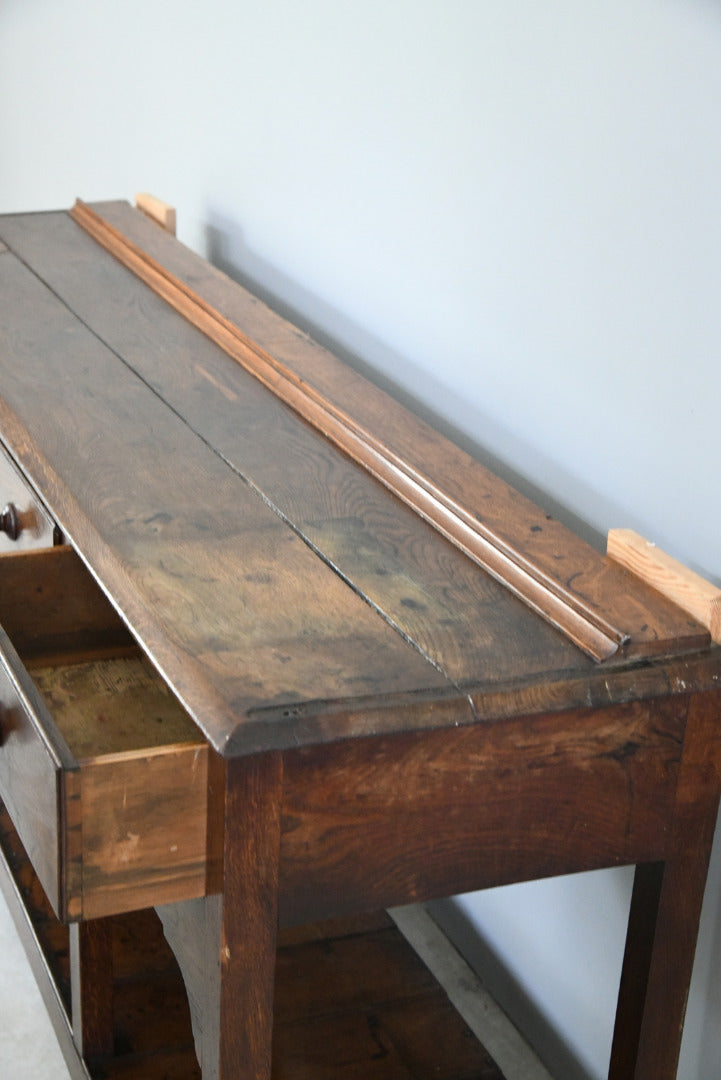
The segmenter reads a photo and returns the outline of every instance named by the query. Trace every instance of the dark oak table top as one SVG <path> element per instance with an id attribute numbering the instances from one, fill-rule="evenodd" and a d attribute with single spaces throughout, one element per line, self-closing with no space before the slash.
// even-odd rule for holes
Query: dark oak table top
<path id="1" fill-rule="evenodd" d="M 18 713 L 3 753 L 4 796 L 23 843 L 50 836 L 34 855 L 73 919 L 70 962 L 80 993 L 68 1058 L 112 1056 L 112 1026 L 104 1008 L 112 959 L 105 917 L 155 904 L 186 983 L 204 1078 L 270 1080 L 276 928 L 555 874 L 633 863 L 637 865 L 611 1061 L 612 1080 L 673 1080 L 721 784 L 721 651 L 693 618 L 591 546 L 126 203 L 112 202 L 65 211 L 0 217 L 0 441 L 68 541 L 66 546 L 4 560 L 4 602 L 23 638 L 28 623 L 58 623 L 49 633 L 133 647 L 125 626 L 190 715 L 192 740 L 156 762 L 146 749 L 111 762 L 112 800 L 99 757 L 79 763 L 53 749 L 52 720 L 34 687 L 10 674 L 4 712 Z M 145 862 L 123 862 L 123 852 L 148 832 Z M 174 836 L 193 827 L 198 844 L 185 859 Z M 29 589 L 30 620 L 13 614 Z M 145 768 L 164 788 L 146 792 Z M 127 810 L 128 776 L 140 790 Z M 123 619 L 117 620 L 87 570 Z M 18 568 L 35 556 L 32 575 Z"/>
<path id="2" fill-rule="evenodd" d="M 631 644 L 600 665 L 527 607 L 277 398 L 96 243 L 64 212 L 0 217 L 0 294 L 3 300 L 0 353 L 0 431 L 10 451 L 167 681 L 217 750 L 246 753 L 394 730 L 456 725 L 550 706 L 567 695 L 571 702 L 643 692 L 670 680 L 667 657 L 690 657 L 702 682 L 698 658 L 708 648 L 708 635 L 688 616 L 615 566 L 252 296 L 123 202 L 94 208 L 313 387 L 379 433 L 387 443 L 539 564 L 622 623 Z"/>

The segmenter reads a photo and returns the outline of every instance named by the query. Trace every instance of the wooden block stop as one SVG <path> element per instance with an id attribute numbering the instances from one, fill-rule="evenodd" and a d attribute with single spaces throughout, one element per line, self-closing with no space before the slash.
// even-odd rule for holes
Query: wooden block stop
<path id="1" fill-rule="evenodd" d="M 678 605 L 708 629 L 714 642 L 721 645 L 721 590 L 658 548 L 655 544 L 629 529 L 613 529 L 608 532 L 607 551 L 608 556 Z"/>
<path id="2" fill-rule="evenodd" d="M 176 235 L 176 212 L 175 208 L 148 193 L 138 193 L 136 197 L 136 207 L 159 224 L 172 235 Z"/>

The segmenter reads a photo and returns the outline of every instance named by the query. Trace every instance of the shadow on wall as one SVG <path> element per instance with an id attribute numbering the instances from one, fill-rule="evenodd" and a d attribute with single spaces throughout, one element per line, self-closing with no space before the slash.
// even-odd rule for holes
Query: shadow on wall
<path id="1" fill-rule="evenodd" d="M 510 466 L 481 443 L 468 435 L 468 430 L 480 430 L 490 445 L 513 445 L 515 459 L 533 461 L 536 474 L 558 475 L 558 466 L 518 440 L 494 420 L 480 414 L 473 402 L 464 401 L 432 375 L 392 349 L 258 255 L 247 246 L 242 229 L 234 222 L 212 211 L 205 232 L 206 256 L 210 262 L 261 299 L 274 311 L 293 323 L 355 370 L 405 404 L 408 408 L 530 499 L 539 504 L 600 551 L 605 547 L 605 539 L 590 525 Z M 622 521 L 625 515 L 610 508 L 607 520 Z M 565 483 L 557 482 L 552 485 L 560 489 L 577 485 L 575 478 Z M 449 420 L 450 415 L 460 419 L 460 425 Z M 440 408 L 430 406 L 429 402 L 440 403 Z"/>

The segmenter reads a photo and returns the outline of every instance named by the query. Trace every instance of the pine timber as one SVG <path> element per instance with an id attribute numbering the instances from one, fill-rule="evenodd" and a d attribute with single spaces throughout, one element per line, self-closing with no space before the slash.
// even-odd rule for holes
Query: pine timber
<path id="1" fill-rule="evenodd" d="M 137 208 L 159 224 L 163 228 L 172 235 L 176 234 L 176 209 L 149 193 L 138 193 L 135 200 Z"/>
<path id="2" fill-rule="evenodd" d="M 608 532 L 607 552 L 609 557 L 667 597 L 709 629 L 712 639 L 721 645 L 721 590 L 632 530 L 626 529 L 615 529 Z"/>

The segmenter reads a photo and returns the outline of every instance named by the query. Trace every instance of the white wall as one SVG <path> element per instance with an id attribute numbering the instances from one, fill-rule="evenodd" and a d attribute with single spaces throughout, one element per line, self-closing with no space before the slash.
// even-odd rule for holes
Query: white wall
<path id="1" fill-rule="evenodd" d="M 721 573 L 718 404 L 721 392 L 721 7 L 713 0 L 325 0 L 203 1 L 0 0 L 0 210 L 66 207 L 76 198 L 131 197 L 148 189 L 178 206 L 180 238 L 256 284 L 319 334 L 398 387 L 480 453 L 500 458 L 589 530 L 632 525 L 716 581 Z M 537 1022 L 540 1009 L 567 1047 L 541 1025 L 537 1033 L 551 1064 L 571 1077 L 570 1052 L 593 1077 L 604 1073 L 629 875 L 607 873 L 475 896 L 446 918 L 470 913 L 488 952 L 508 965 L 508 991 Z M 714 863 L 680 1073 L 684 1080 L 707 1080 L 721 1073 L 721 867 Z"/>

